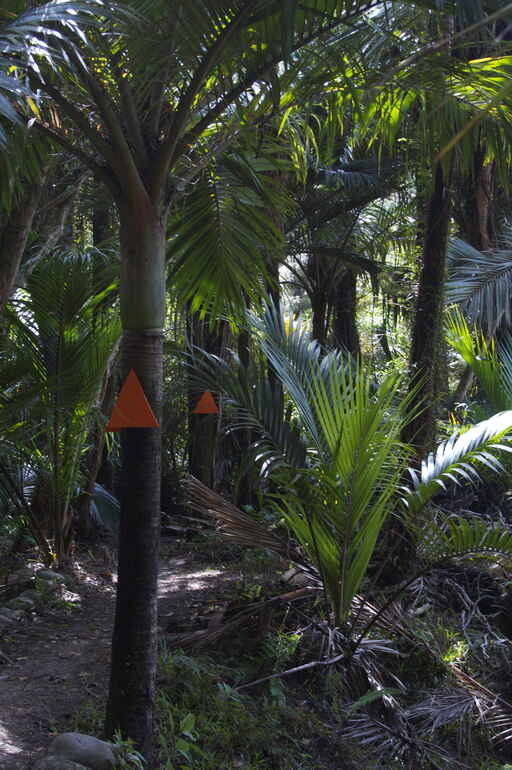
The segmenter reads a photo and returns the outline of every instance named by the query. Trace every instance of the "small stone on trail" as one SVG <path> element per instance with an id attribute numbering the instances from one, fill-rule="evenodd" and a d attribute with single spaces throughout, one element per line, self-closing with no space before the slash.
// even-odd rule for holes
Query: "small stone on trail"
<path id="1" fill-rule="evenodd" d="M 35 590 L 31 589 L 29 589 L 20 594 L 18 598 L 25 598 L 29 599 L 35 603 L 37 603 L 36 604 L 41 602 L 41 596 L 39 592 Z"/>
<path id="2" fill-rule="evenodd" d="M 307 585 L 310 581 L 307 575 L 300 570 L 296 568 L 290 568 L 281 575 L 281 580 L 288 583 L 292 585 L 301 587 Z"/>
<path id="3" fill-rule="evenodd" d="M 91 770 L 83 765 L 56 755 L 50 755 L 39 760 L 32 766 L 32 770 Z"/>
<path id="4" fill-rule="evenodd" d="M 0 620 L 7 620 L 10 622 L 14 622 L 19 620 L 23 618 L 23 614 L 20 610 L 12 609 L 8 607 L 2 606 L 0 609 Z"/>
<path id="5" fill-rule="evenodd" d="M 35 609 L 35 602 L 31 598 L 19 596 L 9 602 L 9 608 L 29 611 Z"/>
<path id="6" fill-rule="evenodd" d="M 49 748 L 49 754 L 65 758 L 84 765 L 92 770 L 111 770 L 115 765 L 115 756 L 113 750 L 112 744 L 98 739 L 92 736 L 77 733 L 69 732 L 57 736 L 52 742 Z"/>
<path id="7" fill-rule="evenodd" d="M 36 574 L 36 578 L 44 580 L 49 582 L 56 581 L 54 582 L 66 583 L 66 577 L 58 572 L 55 572 L 49 569 L 40 569 Z"/>

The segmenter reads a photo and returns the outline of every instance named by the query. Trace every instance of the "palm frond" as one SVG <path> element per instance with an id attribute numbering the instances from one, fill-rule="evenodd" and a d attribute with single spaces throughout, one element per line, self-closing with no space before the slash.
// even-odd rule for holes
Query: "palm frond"
<path id="1" fill-rule="evenodd" d="M 512 740 L 512 704 L 499 694 L 492 691 L 480 682 L 469 675 L 458 666 L 452 664 L 451 669 L 457 681 L 458 685 L 466 691 L 476 705 L 481 722 L 491 731 L 492 741 L 499 744 Z"/>
<path id="2" fill-rule="evenodd" d="M 457 431 L 446 441 L 440 444 L 437 450 L 428 454 L 427 458 L 422 461 L 420 470 L 410 469 L 413 485 L 405 490 L 405 502 L 411 515 L 424 507 L 429 500 L 442 489 L 445 490 L 447 482 L 458 484 L 462 482 L 476 483 L 480 478 L 478 468 L 488 468 L 495 472 L 502 471 L 502 466 L 495 456 L 496 451 L 512 451 L 508 438 L 512 427 L 512 411 L 506 411 L 497 414 L 462 433 Z"/>
<path id="3" fill-rule="evenodd" d="M 37 484 L 44 483 L 47 489 L 48 512 L 58 557 L 63 558 L 70 542 L 71 522 L 70 501 L 77 490 L 81 456 L 86 443 L 88 427 L 98 411 L 98 400 L 106 368 L 120 334 L 119 322 L 108 306 L 114 296 L 111 265 L 97 277 L 91 259 L 83 255 L 57 253 L 39 263 L 27 281 L 27 287 L 14 298 L 8 310 L 9 333 L 1 352 L 5 363 L 0 369 L 0 375 L 4 388 L 0 405 L 0 424 L 5 435 L 33 473 Z"/>
<path id="4" fill-rule="evenodd" d="M 388 378 L 371 393 L 370 383 L 357 365 L 353 375 L 349 365 L 347 373 L 332 365 L 327 378 L 312 376 L 310 395 L 321 434 L 329 452 L 329 471 L 333 479 L 331 492 L 324 495 L 329 505 L 317 508 L 319 515 L 325 515 L 324 525 L 333 531 L 334 542 L 339 550 L 337 570 L 340 582 L 340 615 L 345 615 L 349 610 L 353 598 L 359 590 L 383 525 L 391 509 L 407 451 L 399 439 L 404 418 L 395 406 L 399 384 L 398 378 Z"/>
<path id="5" fill-rule="evenodd" d="M 307 446 L 299 426 L 286 417 L 283 405 L 283 391 L 268 379 L 267 372 L 251 363 L 247 369 L 236 356 L 229 363 L 205 351 L 196 349 L 190 357 L 190 380 L 199 386 L 223 394 L 232 411 L 229 429 L 233 430 L 249 428 L 257 432 L 257 437 L 250 448 L 251 454 L 264 474 L 268 475 L 282 465 L 294 468 L 304 467 L 306 460 Z"/>
<path id="6" fill-rule="evenodd" d="M 468 519 L 462 516 L 452 516 L 443 523 L 430 524 L 422 528 L 419 537 L 418 549 L 425 559 L 431 562 L 439 562 L 454 558 L 475 557 L 487 558 L 499 555 L 512 556 L 512 531 L 498 524 L 490 524 L 486 521 L 481 519 Z"/>
<path id="7" fill-rule="evenodd" d="M 446 289 L 446 301 L 450 304 L 458 304 L 470 322 L 476 323 L 491 335 L 502 322 L 510 323 L 511 318 L 510 311 L 512 304 L 512 250 L 504 249 L 481 252 L 459 239 L 453 239 L 448 252 L 449 264 L 449 271 Z"/>
<path id="8" fill-rule="evenodd" d="M 127 15 L 127 9 L 105 4 L 102 0 L 53 0 L 43 5 L 30 9 L 18 15 L 9 15 L 7 21 L 0 25 L 0 67 L 7 69 L 11 74 L 0 73 L 0 117 L 12 122 L 22 123 L 20 113 L 33 117 L 39 113 L 40 100 L 27 86 L 21 75 L 28 70 L 40 75 L 40 63 L 44 60 L 49 67 L 55 69 L 60 63 L 69 62 L 63 43 L 76 49 L 77 41 L 82 44 L 85 39 L 84 30 L 99 26 L 105 18 L 117 12 L 120 16 Z M 6 132 L 0 123 L 0 148 L 6 143 Z"/>
<path id="9" fill-rule="evenodd" d="M 263 257 L 267 251 L 278 255 L 282 249 L 282 237 L 269 216 L 269 198 L 273 198 L 273 190 L 260 181 L 265 178 L 257 173 L 259 166 L 253 160 L 230 157 L 223 168 L 217 168 L 196 184 L 172 219 L 170 226 L 171 237 L 168 246 L 168 255 L 171 261 L 171 280 L 182 301 L 191 301 L 193 309 L 209 307 L 211 314 L 219 313 L 228 305 L 240 306 L 244 304 L 243 293 L 258 297 L 262 289 L 262 278 L 266 273 Z"/>
<path id="10" fill-rule="evenodd" d="M 261 318 L 249 313 L 249 325 L 258 334 L 261 348 L 293 402 L 302 423 L 317 452 L 324 454 L 326 450 L 325 444 L 319 431 L 316 419 L 309 396 L 309 391 L 312 373 L 316 371 L 320 377 L 327 377 L 332 367 L 339 369 L 345 365 L 342 354 L 337 350 L 321 358 L 321 349 L 317 342 L 311 338 L 309 333 L 300 321 L 290 318 L 285 320 L 279 308 L 272 305 L 267 305 Z"/>
<path id="11" fill-rule="evenodd" d="M 502 411 L 512 407 L 512 380 L 506 373 L 512 374 L 510 352 L 505 340 L 497 351 L 493 339 L 489 342 L 485 339 L 484 335 L 475 329 L 471 331 L 467 322 L 460 310 L 457 309 L 447 314 L 447 341 L 471 368 L 483 388 L 488 399 L 494 410 Z"/>

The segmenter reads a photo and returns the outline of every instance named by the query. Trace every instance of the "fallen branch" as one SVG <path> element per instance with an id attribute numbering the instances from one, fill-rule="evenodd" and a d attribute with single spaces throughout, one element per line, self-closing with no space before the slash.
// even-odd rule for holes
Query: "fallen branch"
<path id="1" fill-rule="evenodd" d="M 317 660 L 277 673 L 267 676 L 238 687 L 233 689 L 240 691 L 257 685 L 273 679 L 280 678 L 302 671 L 310 669 L 319 666 L 327 666 L 332 665 L 346 658 L 344 653 L 326 660 Z"/>

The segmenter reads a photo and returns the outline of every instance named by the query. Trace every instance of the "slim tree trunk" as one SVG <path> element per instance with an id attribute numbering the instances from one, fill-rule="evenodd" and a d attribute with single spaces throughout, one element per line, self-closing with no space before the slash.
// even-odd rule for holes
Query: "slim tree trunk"
<path id="1" fill-rule="evenodd" d="M 358 331 L 356 322 L 357 302 L 357 276 L 353 271 L 349 270 L 342 275 L 335 290 L 334 334 L 336 345 L 347 350 L 355 357 L 360 356 L 360 344 Z"/>
<path id="2" fill-rule="evenodd" d="M 218 414 L 197 414 L 193 411 L 202 392 L 197 390 L 197 386 L 190 386 L 188 395 L 189 409 L 189 472 L 207 486 L 213 487 L 215 483 L 215 457 L 218 438 Z M 198 313 L 191 313 L 189 317 L 189 334 L 192 345 L 200 347 L 207 352 L 218 356 L 222 354 L 225 326 L 225 322 L 221 321 L 215 328 L 209 327 L 208 319 L 202 319 Z"/>
<path id="3" fill-rule="evenodd" d="M 28 186 L 22 198 L 14 204 L 12 210 L 0 232 L 0 311 L 4 308 L 12 292 L 31 229 L 44 182 L 39 183 L 41 184 Z"/>
<path id="4" fill-rule="evenodd" d="M 490 249 L 492 244 L 492 227 L 490 211 L 490 204 L 493 196 L 494 180 L 494 164 L 486 161 L 486 148 L 480 145 L 474 152 L 472 173 L 462 176 L 458 181 L 456 188 L 457 201 L 455 218 L 461 232 L 461 237 L 476 249 L 483 251 Z M 474 379 L 474 373 L 467 364 L 463 370 L 458 383 L 451 398 L 450 408 L 455 409 L 458 404 L 465 402 Z"/>
<path id="5" fill-rule="evenodd" d="M 236 504 L 239 508 L 245 505 L 254 505 L 255 499 L 254 475 L 250 469 L 240 475 L 238 486 L 236 492 Z M 251 355 L 251 339 L 248 329 L 241 329 L 239 333 L 237 342 L 238 354 L 241 363 L 246 369 L 249 367 Z M 236 431 L 236 438 L 239 448 L 239 454 L 242 462 L 247 453 L 250 446 L 254 439 L 253 432 L 249 427 Z M 247 305 L 250 304 L 246 298 Z"/>
<path id="6" fill-rule="evenodd" d="M 161 428 L 128 428 L 121 431 L 122 480 L 119 543 L 119 572 L 112 649 L 111 679 L 106 718 L 106 734 L 111 735 L 118 728 L 125 737 L 132 738 L 151 766 L 153 750 L 152 742 L 157 656 L 157 587 L 160 526 Z M 134 369 L 157 419 L 161 419 L 162 386 L 163 376 L 162 331 L 165 314 L 165 230 L 162 218 L 147 201 L 121 211 L 121 314 L 123 326 L 122 353 L 123 379 Z"/>
<path id="7" fill-rule="evenodd" d="M 326 324 L 327 306 L 328 302 L 326 293 L 320 289 L 311 295 L 312 325 L 312 338 L 318 342 L 320 346 L 324 347 L 326 340 Z"/>
<path id="8" fill-rule="evenodd" d="M 410 356 L 410 392 L 414 391 L 413 408 L 420 407 L 421 411 L 404 429 L 403 439 L 415 446 L 418 458 L 432 448 L 435 436 L 435 424 L 437 407 L 435 397 L 436 368 L 438 363 L 439 342 L 441 338 L 444 282 L 447 239 L 450 216 L 449 197 L 442 167 L 437 163 L 434 173 L 434 187 L 428 205 L 422 263 L 420 275 L 416 308 L 412 331 L 412 342 Z"/>

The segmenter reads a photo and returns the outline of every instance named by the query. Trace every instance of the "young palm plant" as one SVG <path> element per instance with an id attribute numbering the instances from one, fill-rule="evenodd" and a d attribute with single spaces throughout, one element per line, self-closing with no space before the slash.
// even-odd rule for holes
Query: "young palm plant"
<path id="1" fill-rule="evenodd" d="M 91 423 L 99 414 L 97 403 L 107 365 L 119 335 L 119 323 L 110 311 L 116 285 L 115 266 L 103 259 L 103 267 L 98 269 L 101 255 L 81 254 L 55 254 L 39 264 L 28 278 L 25 290 L 18 291 L 7 309 L 8 333 L 2 347 L 0 422 L 5 437 L 4 452 L 7 461 L 0 462 L 0 481 L 40 544 L 45 532 L 48 542 L 45 553 L 60 562 L 67 558 L 72 540 L 72 499 L 76 492 L 80 474 L 80 465 Z M 12 467 L 21 470 L 26 483 L 13 485 Z"/>
<path id="2" fill-rule="evenodd" d="M 507 410 L 512 408 L 512 340 L 510 331 L 503 333 L 498 344 L 493 337 L 487 337 L 475 324 L 472 328 L 459 309 L 454 309 L 447 315 L 446 333 L 448 342 L 470 368 L 483 390 L 492 410 Z"/>
<path id="3" fill-rule="evenodd" d="M 443 524 L 430 525 L 430 517 L 421 515 L 430 501 L 450 482 L 475 481 L 482 466 L 498 471 L 502 468 L 495 456 L 498 451 L 508 449 L 507 438 L 512 428 L 512 411 L 503 412 L 463 433 L 454 435 L 425 458 L 419 470 L 408 470 L 409 448 L 399 440 L 405 419 L 410 419 L 409 399 L 400 394 L 400 379 L 394 375 L 377 384 L 371 382 L 359 364 L 334 352 L 322 358 L 320 350 L 298 322 L 285 322 L 279 312 L 269 306 L 262 318 L 248 318 L 261 348 L 286 391 L 287 408 L 283 412 L 271 384 L 259 377 L 255 366 L 231 365 L 210 355 L 200 355 L 203 384 L 225 394 L 234 407 L 239 425 L 257 430 L 259 437 L 253 447 L 257 461 L 275 482 L 269 498 L 276 511 L 283 516 L 294 537 L 321 580 L 331 611 L 334 625 L 349 630 L 356 623 L 361 604 L 359 596 L 385 522 L 391 515 L 401 515 L 414 531 L 423 564 L 469 554 L 501 552 L 512 553 L 512 534 L 459 516 Z M 237 517 L 231 505 L 229 515 L 193 481 L 188 486 L 194 503 L 218 517 L 226 535 L 246 545 L 248 541 L 246 516 Z M 252 533 L 254 546 L 270 540 L 256 521 Z M 275 550 L 283 554 L 283 543 L 275 536 Z M 408 485 L 403 480 L 412 477 Z"/>

